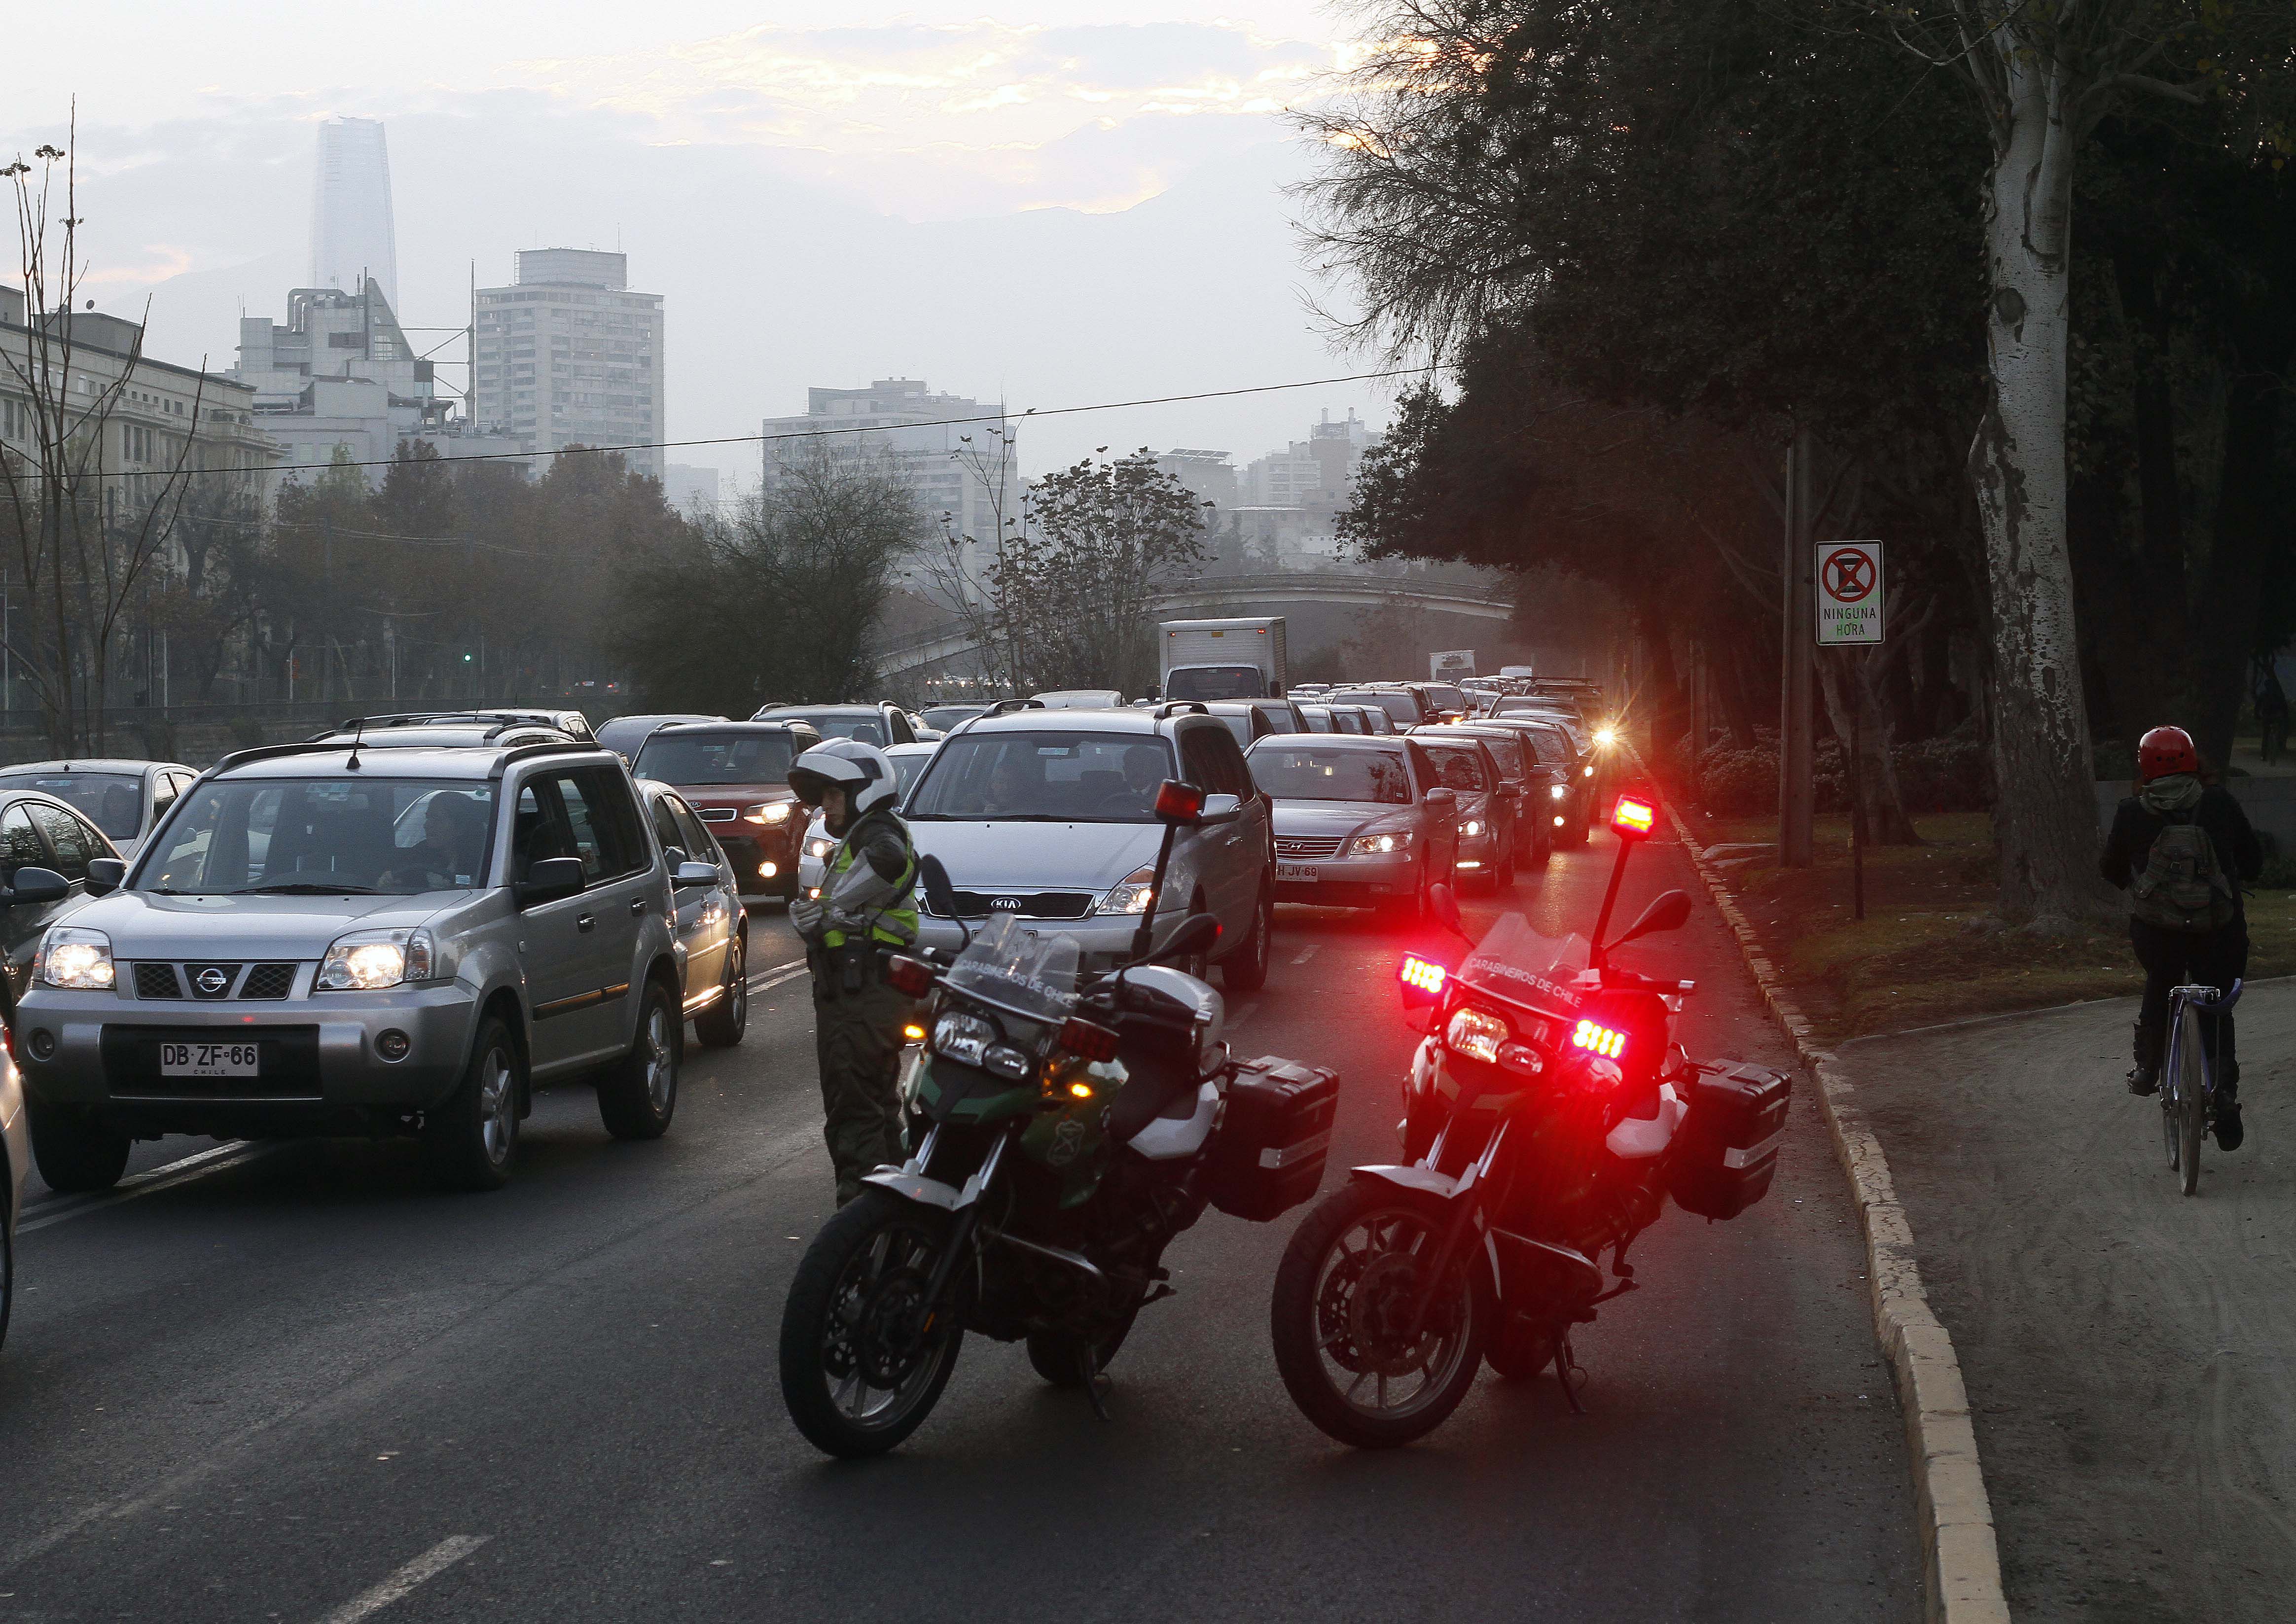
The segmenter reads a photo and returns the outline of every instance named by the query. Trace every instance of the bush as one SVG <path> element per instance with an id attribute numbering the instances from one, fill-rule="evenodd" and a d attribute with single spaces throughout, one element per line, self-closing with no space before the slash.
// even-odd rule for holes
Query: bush
<path id="1" fill-rule="evenodd" d="M 1985 810 L 1991 804 L 1993 785 L 1988 752 L 1980 741 L 1950 735 L 1898 746 L 1894 756 L 1908 813 L 1925 814 Z M 1696 763 L 1693 791 L 1703 809 L 1715 816 L 1753 816 L 1775 811 L 1779 759 L 1774 743 L 1767 740 L 1753 750 L 1740 750 L 1726 742 L 1710 746 Z M 1830 738 L 1817 744 L 1814 767 L 1816 808 L 1823 815 L 1841 814 L 1848 809 L 1849 797 L 1842 749 Z"/>
<path id="2" fill-rule="evenodd" d="M 1894 757 L 1907 811 L 1914 814 L 1980 811 L 1992 805 L 1994 788 L 1988 750 L 1979 740 L 1964 735 L 1950 735 L 1899 746 Z"/>

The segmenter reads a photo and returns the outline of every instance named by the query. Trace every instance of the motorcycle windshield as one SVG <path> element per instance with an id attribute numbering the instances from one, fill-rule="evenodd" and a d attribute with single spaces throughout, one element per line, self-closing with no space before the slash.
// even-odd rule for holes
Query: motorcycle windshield
<path id="1" fill-rule="evenodd" d="M 1520 913 L 1505 915 L 1468 957 L 1459 973 L 1464 985 L 1503 999 L 1558 1015 L 1576 1014 L 1579 999 L 1575 979 L 1591 964 L 1591 949 L 1587 939 L 1575 933 L 1561 939 L 1542 936 Z"/>
<path id="2" fill-rule="evenodd" d="M 1072 937 L 1026 927 L 1017 918 L 997 917 L 977 931 L 945 979 L 952 988 L 1050 1023 L 1062 1022 L 1073 1013 L 1079 964 L 1078 943 Z"/>

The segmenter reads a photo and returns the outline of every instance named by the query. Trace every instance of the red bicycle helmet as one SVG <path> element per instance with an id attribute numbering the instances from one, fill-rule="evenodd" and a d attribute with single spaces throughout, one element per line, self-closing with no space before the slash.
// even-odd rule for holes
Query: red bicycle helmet
<path id="1" fill-rule="evenodd" d="M 2200 769 L 2196 749 L 2190 735 L 2181 727 L 2170 726 L 2153 728 L 2144 734 L 2139 743 L 2137 757 L 2140 781 L 2148 783 L 2159 777 L 2179 774 L 2197 774 Z"/>

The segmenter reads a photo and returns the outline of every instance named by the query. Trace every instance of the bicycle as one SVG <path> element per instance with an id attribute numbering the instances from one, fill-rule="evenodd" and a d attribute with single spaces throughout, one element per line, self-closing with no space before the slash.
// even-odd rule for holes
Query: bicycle
<path id="1" fill-rule="evenodd" d="M 2215 1068 L 2201 1033 L 2201 1013 L 2227 1015 L 2242 993 L 2243 982 L 2236 978 L 2227 992 L 2205 985 L 2178 986 L 2170 990 L 2168 1043 L 2160 1093 L 2168 1167 L 2180 1174 L 2182 1193 L 2189 1197 L 2198 1192 L 2200 1145 L 2212 1126 L 2216 1097 Z"/>

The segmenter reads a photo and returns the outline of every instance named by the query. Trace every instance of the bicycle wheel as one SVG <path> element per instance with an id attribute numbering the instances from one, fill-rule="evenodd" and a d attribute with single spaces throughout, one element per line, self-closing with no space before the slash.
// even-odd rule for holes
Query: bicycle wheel
<path id="1" fill-rule="evenodd" d="M 2170 1171 L 2180 1169 L 2181 1152 L 2178 1102 L 2181 1096 L 2179 1070 L 2182 1047 L 2173 1024 L 2165 1046 L 2166 1052 L 2160 1071 L 2157 1098 L 2160 1108 L 2165 1161 Z"/>
<path id="2" fill-rule="evenodd" d="M 2203 1054 L 2197 1012 L 2188 1005 L 2184 1007 L 2179 1017 L 2179 1046 L 2177 1120 L 2179 1142 L 2181 1190 L 2187 1197 L 2197 1193 L 2200 1147 L 2207 1128 L 2207 1095 Z"/>

